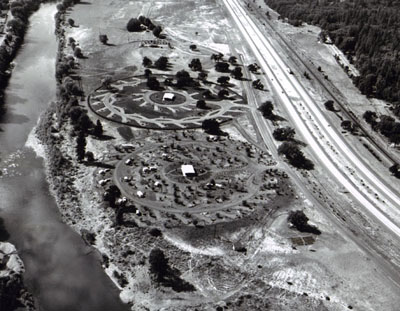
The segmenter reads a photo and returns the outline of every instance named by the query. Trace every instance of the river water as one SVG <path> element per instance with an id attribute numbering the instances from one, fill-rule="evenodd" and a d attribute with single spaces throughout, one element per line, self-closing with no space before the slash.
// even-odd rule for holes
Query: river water
<path id="1" fill-rule="evenodd" d="M 25 146 L 29 136 L 41 113 L 55 97 L 56 85 L 54 76 L 57 45 L 54 29 L 55 4 L 45 4 L 31 18 L 30 28 L 26 35 L 24 43 L 15 61 L 16 65 L 6 92 L 5 112 L 0 118 L 0 215 L 4 220 L 6 228 L 10 234 L 10 242 L 15 244 L 25 264 L 25 283 L 34 296 L 40 311 L 90 311 L 105 310 L 110 311 L 127 310 L 130 309 L 119 300 L 117 289 L 101 268 L 97 254 L 83 242 L 80 236 L 62 222 L 54 199 L 50 194 L 44 171 L 43 160 L 35 154 L 33 150 Z"/>

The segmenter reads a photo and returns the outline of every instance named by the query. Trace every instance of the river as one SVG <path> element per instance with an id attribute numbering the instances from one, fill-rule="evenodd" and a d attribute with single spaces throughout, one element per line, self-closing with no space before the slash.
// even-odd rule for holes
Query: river
<path id="1" fill-rule="evenodd" d="M 24 44 L 15 60 L 16 64 L 5 97 L 5 112 L 0 118 L 0 217 L 4 218 L 6 228 L 10 234 L 10 242 L 15 244 L 25 265 L 25 284 L 34 296 L 39 310 L 52 311 L 90 311 L 105 310 L 109 311 L 128 310 L 130 308 L 119 300 L 118 291 L 101 267 L 95 251 L 84 243 L 80 236 L 62 222 L 54 199 L 49 192 L 49 187 L 46 181 L 42 158 L 26 145 L 27 140 L 39 117 L 56 95 L 56 83 L 54 78 L 57 43 L 54 33 L 54 15 L 56 11 L 56 4 L 44 4 L 30 19 L 30 27 L 25 37 Z"/>

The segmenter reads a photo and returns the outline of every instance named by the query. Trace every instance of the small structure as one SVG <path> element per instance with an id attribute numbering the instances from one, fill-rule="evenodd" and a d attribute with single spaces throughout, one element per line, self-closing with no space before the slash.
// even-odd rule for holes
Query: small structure
<path id="1" fill-rule="evenodd" d="M 164 93 L 163 97 L 163 101 L 173 101 L 175 99 L 175 95 L 172 93 Z"/>
<path id="2" fill-rule="evenodd" d="M 241 242 L 237 241 L 238 242 L 233 243 L 233 250 L 239 252 L 243 252 L 243 253 L 247 252 L 247 250 L 243 244 Z"/>
<path id="3" fill-rule="evenodd" d="M 185 164 L 181 165 L 181 170 L 184 177 L 195 177 L 197 175 L 195 170 L 193 166 L 193 165 L 188 164 Z"/>

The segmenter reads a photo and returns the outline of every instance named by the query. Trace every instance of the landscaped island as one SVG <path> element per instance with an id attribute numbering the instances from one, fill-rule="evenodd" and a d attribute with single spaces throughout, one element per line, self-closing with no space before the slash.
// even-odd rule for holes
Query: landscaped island
<path id="1" fill-rule="evenodd" d="M 56 18 L 59 53 L 55 71 L 58 84 L 58 98 L 42 116 L 36 133 L 45 147 L 47 174 L 64 222 L 80 233 L 86 242 L 98 250 L 103 268 L 121 291 L 120 298 L 135 310 L 313 310 L 332 310 L 340 306 L 352 309 L 354 296 L 348 291 L 348 284 L 359 276 L 344 270 L 342 261 L 329 262 L 333 252 L 339 257 L 353 252 L 353 242 L 337 234 L 326 219 L 313 209 L 313 203 L 304 195 L 287 171 L 288 164 L 297 167 L 304 176 L 309 176 L 314 166 L 299 149 L 306 144 L 294 138 L 295 132 L 284 118 L 272 112 L 274 99 L 270 85 L 251 55 L 242 56 L 246 49 L 232 43 L 240 37 L 221 7 L 208 0 L 183 3 L 179 1 L 149 3 L 99 0 L 95 2 L 72 5 L 65 1 L 59 5 Z M 275 129 L 273 138 L 283 142 L 278 150 L 286 159 L 279 162 L 265 144 L 265 133 L 256 128 L 254 119 L 263 113 Z M 354 252 L 352 260 L 366 261 L 364 254 Z M 260 113 L 254 104 L 265 103 Z M 316 185 L 311 185 L 314 192 L 319 191 Z"/>

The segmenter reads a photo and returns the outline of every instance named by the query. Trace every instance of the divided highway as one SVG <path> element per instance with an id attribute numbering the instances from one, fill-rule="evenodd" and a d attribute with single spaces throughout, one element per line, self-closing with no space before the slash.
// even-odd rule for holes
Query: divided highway
<path id="1" fill-rule="evenodd" d="M 290 74 L 287 67 L 269 41 L 260 31 L 237 0 L 222 0 L 237 24 L 240 31 L 257 59 L 259 64 L 270 80 L 275 92 L 279 96 L 299 134 L 305 139 L 319 163 L 328 170 L 340 186 L 345 188 L 358 202 L 362 207 L 366 209 L 391 231 L 400 238 L 400 229 L 399 225 L 400 215 L 398 208 L 400 207 L 400 198 L 397 192 L 377 177 L 372 170 L 353 150 L 335 128 L 331 127 L 327 120 L 305 88 L 299 82 L 294 75 Z"/>

